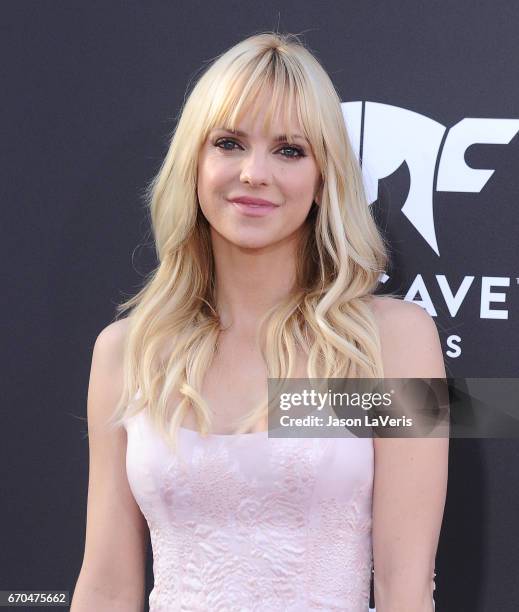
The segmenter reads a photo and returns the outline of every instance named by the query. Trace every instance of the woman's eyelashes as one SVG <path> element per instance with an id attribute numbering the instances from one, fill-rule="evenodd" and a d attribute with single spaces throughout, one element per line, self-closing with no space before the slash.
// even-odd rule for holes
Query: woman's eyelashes
<path id="1" fill-rule="evenodd" d="M 277 150 L 282 151 L 291 151 L 296 153 L 296 155 L 291 154 L 287 155 L 282 153 L 282 156 L 290 159 L 298 159 L 306 156 L 303 149 L 293 146 L 288 143 L 285 143 Z M 230 138 L 219 138 L 213 143 L 215 147 L 219 148 L 225 151 L 230 151 L 234 150 L 234 146 L 228 147 L 224 146 L 228 143 L 232 145 L 236 145 L 240 146 L 238 142 Z"/>

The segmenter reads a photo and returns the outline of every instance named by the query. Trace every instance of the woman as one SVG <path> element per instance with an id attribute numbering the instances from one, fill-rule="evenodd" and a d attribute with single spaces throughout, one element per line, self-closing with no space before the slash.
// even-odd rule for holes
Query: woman
<path id="1" fill-rule="evenodd" d="M 428 612 L 433 609 L 434 563 L 446 492 L 448 440 L 347 438 L 277 439 L 267 437 L 267 378 L 384 378 L 444 378 L 445 372 L 436 326 L 424 309 L 398 299 L 373 295 L 388 259 L 367 204 L 358 163 L 351 149 L 336 90 L 320 64 L 295 36 L 264 32 L 241 42 L 216 59 L 203 74 L 186 101 L 166 157 L 148 192 L 159 265 L 143 289 L 118 309 L 132 312 L 101 331 L 94 347 L 88 397 L 90 468 L 85 552 L 71 611 L 142 610 L 147 536 L 152 535 L 155 586 L 150 596 L 150 610 L 340 610 L 367 611 L 373 554 L 376 612 Z"/>

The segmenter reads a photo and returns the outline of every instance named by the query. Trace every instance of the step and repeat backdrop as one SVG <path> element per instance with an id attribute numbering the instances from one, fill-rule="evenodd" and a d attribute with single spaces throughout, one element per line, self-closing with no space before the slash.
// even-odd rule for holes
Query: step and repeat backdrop
<path id="1" fill-rule="evenodd" d="M 205 63 L 249 34 L 272 29 L 299 34 L 330 73 L 341 98 L 344 118 L 362 169 L 369 201 L 391 249 L 391 266 L 381 280 L 380 293 L 391 290 L 424 307 L 436 320 L 449 377 L 516 378 L 519 367 L 519 83 L 517 76 L 519 5 L 513 1 L 436 3 L 410 1 L 366 2 L 167 2 L 148 2 L 4 1 L 2 37 L 3 76 L 2 157 L 4 299 L 2 473 L 0 589 L 73 591 L 83 556 L 88 475 L 86 400 L 92 346 L 99 331 L 114 319 L 116 304 L 136 292 L 155 261 L 144 204 L 144 187 L 159 168 L 188 85 Z M 442 612 L 511 612 L 517 610 L 519 558 L 519 440 L 505 437 L 451 440 L 448 496 L 436 564 L 436 610 Z M 148 550 L 147 589 L 152 587 L 151 554 Z"/>

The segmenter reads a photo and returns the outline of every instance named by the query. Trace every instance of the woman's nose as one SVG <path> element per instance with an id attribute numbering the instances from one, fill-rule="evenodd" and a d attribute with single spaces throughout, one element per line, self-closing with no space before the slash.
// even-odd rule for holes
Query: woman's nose
<path id="1" fill-rule="evenodd" d="M 244 157 L 241 169 L 240 177 L 240 181 L 252 184 L 268 184 L 271 180 L 271 172 L 267 158 L 267 154 L 260 151 L 251 152 Z"/>

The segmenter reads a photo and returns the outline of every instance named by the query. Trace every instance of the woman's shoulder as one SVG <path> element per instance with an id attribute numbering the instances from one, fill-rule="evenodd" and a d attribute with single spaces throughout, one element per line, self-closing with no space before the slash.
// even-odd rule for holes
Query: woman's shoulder
<path id="1" fill-rule="evenodd" d="M 130 317 L 126 317 L 119 319 L 112 322 L 102 329 L 99 335 L 109 339 L 113 342 L 119 342 L 124 341 L 129 327 L 130 321 Z"/>
<path id="2" fill-rule="evenodd" d="M 117 363 L 121 362 L 130 321 L 128 316 L 112 322 L 101 330 L 96 339 L 94 348 L 94 352 L 103 355 L 105 359 Z"/>
<path id="3" fill-rule="evenodd" d="M 371 307 L 379 330 L 384 366 L 385 376 L 389 378 L 415 378 L 444 377 L 443 358 L 440 341 L 435 321 L 424 308 L 417 304 L 393 297 L 385 296 L 372 296 Z"/>
<path id="4" fill-rule="evenodd" d="M 394 324 L 400 321 L 405 321 L 409 317 L 419 320 L 423 320 L 432 319 L 425 309 L 417 304 L 397 297 L 380 295 L 371 295 L 371 308 L 378 322 L 385 324 L 389 321 Z"/>

